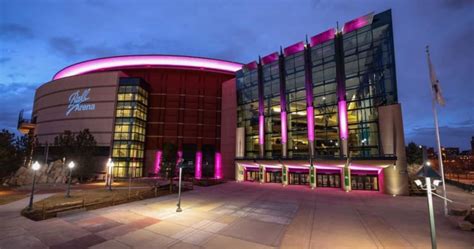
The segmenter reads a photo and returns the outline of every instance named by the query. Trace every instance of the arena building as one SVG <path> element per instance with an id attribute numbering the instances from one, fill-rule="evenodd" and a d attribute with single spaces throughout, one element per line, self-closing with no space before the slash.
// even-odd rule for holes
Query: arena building
<path id="1" fill-rule="evenodd" d="M 407 194 L 408 188 L 401 107 L 398 103 L 391 12 L 389 10 L 378 14 L 370 14 L 345 23 L 342 27 L 332 28 L 303 41 L 244 65 L 221 60 L 182 56 L 156 55 L 138 55 L 103 58 L 82 62 L 65 68 L 57 73 L 53 80 L 37 88 L 31 121 L 20 119 L 19 128 L 24 131 L 32 131 L 37 137 L 40 144 L 52 143 L 54 138 L 68 129 L 74 133 L 87 127 L 107 154 L 115 163 L 114 175 L 120 177 L 131 175 L 135 177 L 156 175 L 160 169 L 163 146 L 167 142 L 178 146 L 178 154 L 193 171 L 195 178 L 210 177 L 250 181 L 307 185 L 313 188 L 321 187 L 377 191 L 394 195 Z"/>

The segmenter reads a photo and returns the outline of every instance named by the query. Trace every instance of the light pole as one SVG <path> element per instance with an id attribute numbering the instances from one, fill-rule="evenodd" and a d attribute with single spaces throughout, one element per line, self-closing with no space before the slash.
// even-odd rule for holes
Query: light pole
<path id="1" fill-rule="evenodd" d="M 33 172 L 33 179 L 32 188 L 31 192 L 30 199 L 28 207 L 28 211 L 31 211 L 33 207 L 33 202 L 35 186 L 36 175 L 36 171 L 40 169 L 41 166 L 40 165 L 38 162 L 39 161 L 35 161 L 32 166 Z"/>
<path id="2" fill-rule="evenodd" d="M 178 195 L 178 199 L 177 208 L 176 212 L 182 212 L 181 205 L 181 191 L 182 175 L 183 161 L 184 161 L 181 157 L 178 162 L 177 165 L 179 168 L 179 178 Z"/>
<path id="3" fill-rule="evenodd" d="M 72 160 L 68 165 L 69 170 L 68 185 L 66 196 L 66 198 L 70 198 L 71 197 L 70 193 L 70 189 L 72 174 L 72 170 L 75 166 L 75 164 Z"/>
<path id="4" fill-rule="evenodd" d="M 424 185 L 420 179 L 414 181 L 416 185 L 422 189 L 427 191 L 427 198 L 429 215 L 430 229 L 431 240 L 432 248 L 435 249 L 437 248 L 435 222 L 433 205 L 432 196 L 434 195 L 439 197 L 447 201 L 452 202 L 452 201 L 443 197 L 432 192 L 434 190 L 438 187 L 441 182 L 439 179 L 442 177 L 429 165 L 431 165 L 429 161 L 425 161 L 423 167 L 418 171 L 417 176 L 426 180 Z M 433 182 L 431 182 L 431 178 L 433 178 Z"/>

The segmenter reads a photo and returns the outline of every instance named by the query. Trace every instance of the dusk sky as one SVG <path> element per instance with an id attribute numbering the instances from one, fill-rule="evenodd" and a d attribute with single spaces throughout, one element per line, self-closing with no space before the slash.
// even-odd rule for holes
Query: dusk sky
<path id="1" fill-rule="evenodd" d="M 6 128 L 15 131 L 19 111 L 24 108 L 28 117 L 31 113 L 35 88 L 49 81 L 57 71 L 74 63 L 99 57 L 129 54 L 171 54 L 201 56 L 247 63 L 279 49 L 303 40 L 330 28 L 371 12 L 377 13 L 392 8 L 399 101 L 402 105 L 406 138 L 406 143 L 413 141 L 431 146 L 435 144 L 434 130 L 425 46 L 430 45 L 432 59 L 447 104 L 439 112 L 442 145 L 470 149 L 469 143 L 474 133 L 474 82 L 474 1 L 469 0 L 383 1 L 378 0 L 370 1 L 325 0 L 315 1 L 277 0 L 261 1 L 242 0 L 214 1 L 209 0 L 183 1 L 127 1 L 123 0 L 107 1 L 92 0 L 56 1 L 16 1 L 0 0 L 0 129 Z"/>

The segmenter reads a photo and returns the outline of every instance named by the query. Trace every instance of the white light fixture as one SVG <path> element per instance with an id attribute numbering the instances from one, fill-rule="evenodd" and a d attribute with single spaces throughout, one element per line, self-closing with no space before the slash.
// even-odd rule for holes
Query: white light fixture
<path id="1" fill-rule="evenodd" d="M 75 163 L 72 161 L 68 164 L 68 168 L 71 169 L 75 167 Z"/>
<path id="2" fill-rule="evenodd" d="M 420 187 L 422 186 L 422 181 L 418 179 L 414 181 L 417 186 Z"/>
<path id="3" fill-rule="evenodd" d="M 433 185 L 436 187 L 438 187 L 442 181 L 437 179 L 433 181 Z"/>
<path id="4" fill-rule="evenodd" d="M 38 162 L 39 161 L 35 161 L 32 166 L 32 169 L 35 171 L 39 170 L 41 166 Z"/>
<path id="5" fill-rule="evenodd" d="M 431 163 L 428 161 L 426 162 L 427 166 L 431 166 Z"/>

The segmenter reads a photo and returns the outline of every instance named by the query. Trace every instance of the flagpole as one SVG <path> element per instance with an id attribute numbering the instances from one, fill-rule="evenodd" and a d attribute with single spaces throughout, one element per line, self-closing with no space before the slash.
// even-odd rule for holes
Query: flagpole
<path id="1" fill-rule="evenodd" d="M 434 119 L 437 144 L 438 154 L 438 158 L 442 179 L 443 194 L 444 208 L 444 213 L 446 217 L 448 214 L 447 201 L 447 197 L 445 179 L 444 168 L 442 156 L 441 145 L 440 141 L 439 128 L 438 117 L 436 107 L 436 96 L 433 90 L 433 85 L 431 90 L 432 94 L 432 107 Z M 426 46 L 426 51 L 428 58 L 430 64 L 431 62 L 430 57 L 429 48 L 430 47 Z"/>

